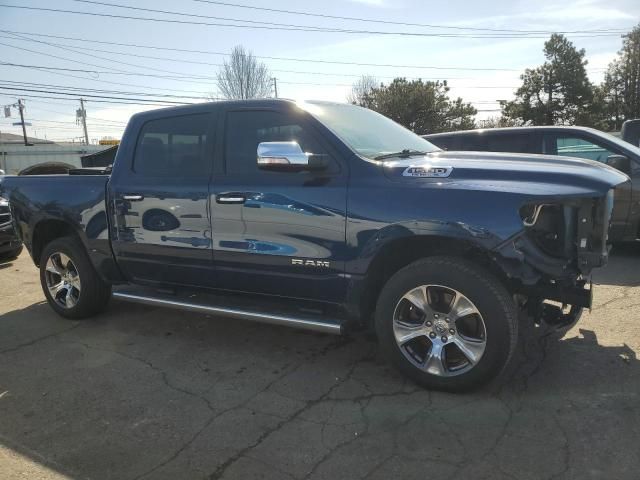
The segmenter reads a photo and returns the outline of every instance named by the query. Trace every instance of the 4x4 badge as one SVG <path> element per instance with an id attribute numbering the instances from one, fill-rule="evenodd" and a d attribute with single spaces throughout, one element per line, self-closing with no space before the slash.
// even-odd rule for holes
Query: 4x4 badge
<path id="1" fill-rule="evenodd" d="M 452 173 L 453 167 L 448 166 L 444 167 L 436 166 L 410 166 L 405 169 L 402 175 L 406 177 L 437 178 L 442 178 L 447 177 Z"/>

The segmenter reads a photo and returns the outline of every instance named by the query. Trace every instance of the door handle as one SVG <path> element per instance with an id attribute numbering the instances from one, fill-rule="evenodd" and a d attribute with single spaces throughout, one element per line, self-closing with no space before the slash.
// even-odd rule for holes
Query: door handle
<path id="1" fill-rule="evenodd" d="M 123 200 L 132 201 L 140 201 L 144 199 L 144 197 L 143 195 L 133 194 L 127 194 L 122 196 Z"/>
<path id="2" fill-rule="evenodd" d="M 245 195 L 234 193 L 230 193 L 226 194 L 218 194 L 216 197 L 216 202 L 220 204 L 241 204 L 245 203 L 246 199 Z"/>

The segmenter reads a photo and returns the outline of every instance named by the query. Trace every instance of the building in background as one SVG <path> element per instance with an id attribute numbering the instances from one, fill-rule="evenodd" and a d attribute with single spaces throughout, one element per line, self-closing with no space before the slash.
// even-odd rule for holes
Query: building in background
<path id="1" fill-rule="evenodd" d="M 61 171 L 70 167 L 77 168 L 82 166 L 81 156 L 100 152 L 111 147 L 100 145 L 88 145 L 68 143 L 60 144 L 50 141 L 31 137 L 27 138 L 29 145 L 25 147 L 23 136 L 0 132 L 0 169 L 9 175 L 17 175 L 24 171 L 34 171 L 33 166 L 46 164 L 50 168 Z"/>

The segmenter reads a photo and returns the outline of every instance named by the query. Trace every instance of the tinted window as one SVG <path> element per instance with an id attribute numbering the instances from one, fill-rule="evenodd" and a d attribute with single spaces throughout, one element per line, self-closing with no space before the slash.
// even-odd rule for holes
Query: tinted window
<path id="1" fill-rule="evenodd" d="M 225 145 L 226 173 L 255 173 L 259 171 L 257 164 L 257 145 L 262 142 L 293 141 L 297 142 L 304 152 L 319 154 L 323 153 L 320 146 L 310 134 L 308 128 L 304 127 L 293 117 L 284 113 L 268 111 L 243 111 L 239 112 L 230 112 L 227 116 Z"/>
<path id="2" fill-rule="evenodd" d="M 488 141 L 486 135 L 476 134 L 470 134 L 468 135 L 461 135 L 460 142 L 460 150 L 481 151 L 488 151 Z"/>
<path id="3" fill-rule="evenodd" d="M 207 130 L 210 116 L 206 114 L 197 114 L 153 120 L 145 123 L 139 136 L 134 159 L 134 170 L 138 173 L 150 176 L 190 176 L 209 175 L 211 162 L 207 152 Z"/>
<path id="4" fill-rule="evenodd" d="M 488 135 L 488 151 L 499 152 L 527 153 L 530 151 L 529 144 L 529 135 L 525 133 L 520 133 L 516 134 L 508 134 Z"/>
<path id="5" fill-rule="evenodd" d="M 576 157 L 586 159 L 598 161 L 603 163 L 606 162 L 607 157 L 614 154 L 614 152 L 599 144 L 574 136 L 562 136 L 558 135 L 556 138 L 556 154 L 562 156 Z"/>
<path id="6" fill-rule="evenodd" d="M 453 138 L 449 136 L 437 136 L 439 137 L 426 138 L 429 142 L 444 150 L 451 150 L 452 148 Z"/>

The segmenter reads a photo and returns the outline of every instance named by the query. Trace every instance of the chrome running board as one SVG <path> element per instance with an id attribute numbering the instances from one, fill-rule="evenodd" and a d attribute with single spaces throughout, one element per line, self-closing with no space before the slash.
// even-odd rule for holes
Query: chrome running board
<path id="1" fill-rule="evenodd" d="M 219 315 L 226 317 L 297 328 L 338 335 L 342 333 L 340 322 L 332 319 L 326 322 L 303 316 L 293 316 L 281 314 L 272 314 L 231 307 L 223 307 L 198 303 L 194 303 L 172 298 L 142 295 L 135 293 L 113 291 L 112 297 L 122 300 L 153 306 L 166 307 L 195 312 Z"/>

